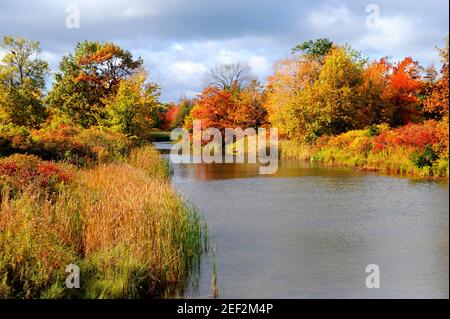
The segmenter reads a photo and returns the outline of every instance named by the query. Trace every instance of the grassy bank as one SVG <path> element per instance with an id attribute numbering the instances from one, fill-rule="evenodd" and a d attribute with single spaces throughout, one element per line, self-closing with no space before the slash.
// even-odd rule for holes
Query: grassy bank
<path id="1" fill-rule="evenodd" d="M 325 136 L 319 139 L 312 146 L 293 141 L 285 140 L 280 143 L 282 157 L 303 159 L 321 163 L 325 165 L 339 165 L 353 167 L 358 169 L 379 171 L 404 175 L 443 177 L 449 177 L 448 146 L 448 127 L 444 123 L 429 121 L 422 124 L 411 124 L 395 129 L 391 129 L 384 125 L 374 126 L 367 129 L 350 131 L 337 136 Z"/>
<path id="2" fill-rule="evenodd" d="M 119 159 L 114 156 L 97 164 L 79 168 L 68 161 L 58 163 L 43 160 L 33 155 L 18 154 L 0 158 L 0 186 L 1 196 L 0 219 L 0 298 L 126 298 L 171 296 L 182 288 L 191 271 L 197 268 L 200 255 L 205 248 L 206 228 L 199 214 L 178 195 L 170 182 L 167 164 L 151 146 L 131 150 Z M 65 285 L 65 267 L 73 263 L 80 267 L 81 289 L 67 289 Z"/>

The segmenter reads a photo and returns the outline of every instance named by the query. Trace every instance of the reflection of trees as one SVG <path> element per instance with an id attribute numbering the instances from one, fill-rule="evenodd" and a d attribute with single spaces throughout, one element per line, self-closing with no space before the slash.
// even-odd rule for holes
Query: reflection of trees
<path id="1" fill-rule="evenodd" d="M 280 160 L 278 170 L 275 174 L 265 175 L 260 175 L 259 172 L 260 163 L 252 164 L 248 163 L 240 164 L 217 163 L 207 164 L 203 163 L 195 164 L 185 164 L 177 165 L 179 177 L 186 178 L 192 178 L 198 181 L 205 181 L 217 179 L 257 178 L 256 177 L 270 178 L 319 176 L 332 178 L 339 177 L 347 181 L 353 180 L 355 176 L 361 176 L 361 173 L 349 168 L 331 168 L 318 165 L 312 165 L 310 162 L 302 160 Z M 341 187 L 340 183 L 336 183 L 336 187 Z"/>
<path id="2" fill-rule="evenodd" d="M 221 179 L 246 178 L 255 177 L 258 175 L 258 165 L 254 164 L 219 164 L 215 163 L 211 164 L 200 164 L 193 164 L 194 176 L 195 180 L 199 180 L 204 181 L 208 180 Z"/>

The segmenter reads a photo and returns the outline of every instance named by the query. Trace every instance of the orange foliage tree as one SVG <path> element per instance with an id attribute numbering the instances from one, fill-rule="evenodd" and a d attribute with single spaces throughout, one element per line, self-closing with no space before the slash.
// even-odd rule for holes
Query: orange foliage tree
<path id="1" fill-rule="evenodd" d="M 223 89 L 213 86 L 205 88 L 199 98 L 195 100 L 195 103 L 184 126 L 192 127 L 192 120 L 202 120 L 202 129 L 210 127 L 214 127 L 224 131 L 225 128 L 232 128 L 239 127 L 244 129 L 250 127 L 256 128 L 267 124 L 267 115 L 266 111 L 263 107 L 264 101 L 264 94 L 261 86 L 257 82 L 252 82 L 248 87 L 238 90 L 237 88 L 227 89 Z"/>
<path id="2" fill-rule="evenodd" d="M 430 95 L 428 97 L 425 101 L 424 105 L 425 111 L 435 115 L 433 116 L 439 119 L 444 117 L 448 123 L 449 103 L 449 43 L 447 37 L 446 47 L 439 52 L 441 56 L 443 64 L 441 70 L 441 76 L 436 83 L 432 86 Z"/>
<path id="3" fill-rule="evenodd" d="M 417 62 L 411 58 L 407 57 L 392 67 L 392 73 L 389 78 L 389 82 L 383 95 L 385 99 L 393 104 L 394 110 L 390 124 L 393 126 L 397 126 L 406 124 L 417 119 L 420 114 L 419 111 L 420 102 L 417 94 L 422 88 L 424 84 L 421 80 L 420 72 L 421 70 Z"/>
<path id="4" fill-rule="evenodd" d="M 235 124 L 234 119 L 234 113 L 236 109 L 236 104 L 233 99 L 232 92 L 228 90 L 223 90 L 217 87 L 209 86 L 203 90 L 201 95 L 196 101 L 194 106 L 190 114 L 191 121 L 196 120 L 202 120 L 202 129 L 205 129 L 209 127 L 214 127 L 222 130 L 226 128 L 234 127 Z"/>
<path id="5" fill-rule="evenodd" d="M 385 98 L 384 94 L 389 84 L 392 66 L 385 57 L 379 60 L 369 63 L 363 71 L 363 79 L 359 89 L 363 107 L 362 112 L 360 112 L 358 121 L 360 122 L 362 127 L 375 124 L 388 123 L 391 121 L 394 111 L 394 105 Z"/>

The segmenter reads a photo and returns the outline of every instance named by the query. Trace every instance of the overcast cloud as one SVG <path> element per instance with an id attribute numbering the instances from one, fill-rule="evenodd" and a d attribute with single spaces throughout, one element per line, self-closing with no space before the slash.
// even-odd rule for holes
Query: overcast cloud
<path id="1" fill-rule="evenodd" d="M 356 1 L 230 0 L 226 1 L 206 0 L 133 0 L 123 1 L 101 0 L 94 1 L 82 0 L 63 1 L 59 0 L 21 1 L 0 0 L 0 35 L 21 35 L 41 42 L 44 57 L 48 60 L 53 70 L 57 71 L 61 56 L 71 52 L 78 41 L 87 40 L 113 41 L 143 58 L 153 80 L 163 84 L 162 101 L 176 100 L 183 94 L 193 96 L 201 90 L 203 73 L 215 64 L 237 61 L 248 62 L 262 82 L 271 73 L 273 62 L 289 55 L 292 47 L 303 41 L 325 36 L 338 43 L 348 43 L 368 56 L 375 58 L 388 55 L 395 59 L 411 56 L 424 65 L 440 63 L 434 45 L 442 45 L 449 32 L 449 2 L 445 0 L 407 1 Z M 80 29 L 70 29 L 65 26 L 67 4 L 77 4 L 80 10 Z M 375 4 L 381 11 L 375 28 L 368 27 L 366 21 L 371 12 L 365 12 L 369 4 Z"/>

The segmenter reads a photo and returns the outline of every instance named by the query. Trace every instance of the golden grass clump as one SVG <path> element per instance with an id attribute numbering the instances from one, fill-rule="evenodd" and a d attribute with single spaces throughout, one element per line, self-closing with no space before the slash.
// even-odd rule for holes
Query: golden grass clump
<path id="1" fill-rule="evenodd" d="M 177 194 L 168 177 L 168 166 L 150 146 L 132 152 L 127 161 L 100 165 L 92 169 L 77 171 L 74 181 L 60 192 L 57 198 L 52 201 L 33 199 L 26 193 L 2 202 L 0 220 L 0 297 L 65 297 L 110 298 L 159 297 L 174 294 L 184 287 L 184 283 L 191 271 L 195 271 L 201 252 L 205 249 L 206 229 L 200 215 Z M 64 285 L 65 279 L 64 269 L 70 263 L 77 264 L 81 270 L 81 289 L 67 290 Z"/>

